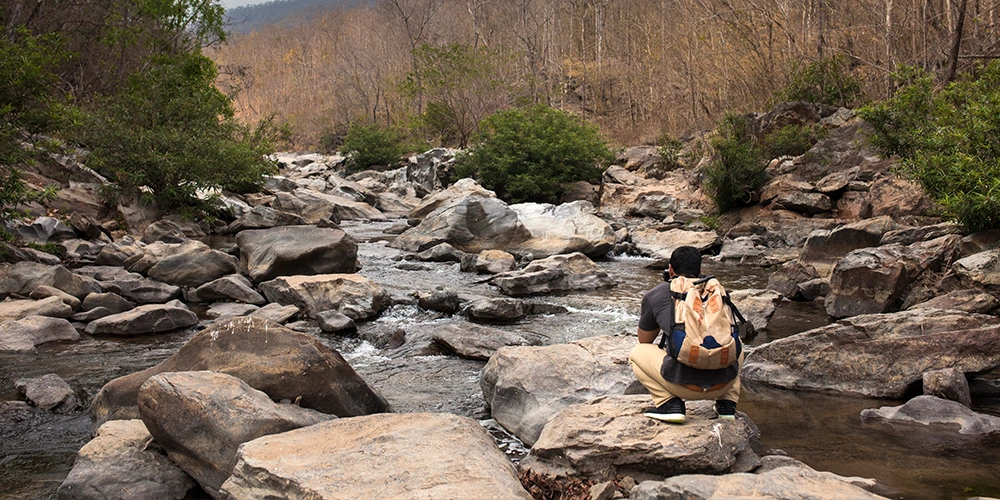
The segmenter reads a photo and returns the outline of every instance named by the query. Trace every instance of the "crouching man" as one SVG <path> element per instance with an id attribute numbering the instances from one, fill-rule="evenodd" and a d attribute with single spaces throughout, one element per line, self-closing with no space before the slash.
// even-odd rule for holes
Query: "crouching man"
<path id="1" fill-rule="evenodd" d="M 716 280 L 701 277 L 701 252 L 694 247 L 684 246 L 676 249 L 671 255 L 668 268 L 669 280 L 649 290 L 642 299 L 638 330 L 639 344 L 630 351 L 629 361 L 637 378 L 649 391 L 656 407 L 644 412 L 645 416 L 668 423 L 683 424 L 686 419 L 685 400 L 715 400 L 715 409 L 720 419 L 734 420 L 740 393 L 739 373 L 743 360 L 742 345 L 739 340 L 739 332 L 727 321 L 732 315 L 727 294 L 718 286 L 723 300 L 713 300 L 705 286 L 706 281 L 712 287 Z M 714 331 L 714 336 L 698 340 L 702 346 L 725 348 L 721 363 L 706 365 L 707 350 L 689 346 L 696 316 L 710 316 L 709 311 L 722 316 L 730 326 L 723 332 Z M 701 366 L 723 366 L 715 369 L 701 369 L 693 367 L 688 354 L 696 358 L 698 349 L 703 353 Z M 662 331 L 667 342 L 653 344 Z M 689 323 L 687 336 L 690 341 L 684 342 L 685 320 Z M 710 325 L 707 329 L 724 327 Z M 689 295 L 688 290 L 700 292 Z"/>

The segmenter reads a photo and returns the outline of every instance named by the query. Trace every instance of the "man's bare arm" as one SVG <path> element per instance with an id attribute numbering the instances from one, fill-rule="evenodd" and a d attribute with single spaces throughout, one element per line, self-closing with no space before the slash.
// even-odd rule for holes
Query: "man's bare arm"
<path id="1" fill-rule="evenodd" d="M 655 331 L 644 330 L 638 327 L 638 339 L 640 343 L 650 344 L 654 342 L 659 333 L 659 330 Z"/>

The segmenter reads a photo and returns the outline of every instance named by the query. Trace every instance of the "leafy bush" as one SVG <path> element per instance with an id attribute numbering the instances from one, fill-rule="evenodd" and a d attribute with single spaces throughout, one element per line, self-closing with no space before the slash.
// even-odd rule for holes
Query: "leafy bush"
<path id="1" fill-rule="evenodd" d="M 710 142 L 715 151 L 714 159 L 705 171 L 705 185 L 707 194 L 716 204 L 720 213 L 751 204 L 754 200 L 755 192 L 764 184 L 766 164 L 760 148 L 751 132 L 745 116 L 741 115 L 726 115 L 718 129 L 718 135 Z"/>
<path id="2" fill-rule="evenodd" d="M 348 169 L 352 171 L 364 170 L 376 165 L 383 166 L 392 165 L 400 161 L 400 157 L 408 151 L 401 133 L 394 129 L 373 125 L 351 125 L 341 145 L 341 152 L 350 155 Z"/>
<path id="3" fill-rule="evenodd" d="M 505 110 L 495 113 L 483 121 L 477 143 L 461 159 L 457 171 L 460 176 L 473 177 L 483 186 L 496 192 L 499 198 L 512 203 L 529 202 L 558 203 L 563 195 L 565 184 L 578 181 L 597 182 L 600 178 L 604 167 L 612 161 L 614 156 L 596 126 L 568 113 L 543 105 L 538 105 L 526 108 Z"/>
<path id="4" fill-rule="evenodd" d="M 1000 228 L 1000 62 L 994 62 L 952 83 L 934 95 L 930 76 L 919 70 L 904 67 L 896 76 L 904 84 L 892 99 L 863 108 L 859 114 L 874 127 L 868 141 L 884 155 L 900 155 L 899 171 L 917 180 L 932 197 L 942 204 L 948 214 L 972 231 Z"/>
<path id="5" fill-rule="evenodd" d="M 843 107 L 852 107 L 861 103 L 863 99 L 861 80 L 850 73 L 844 58 L 840 56 L 821 59 L 805 66 L 798 65 L 793 70 L 788 85 L 777 94 L 781 100 L 792 101 L 805 101 Z"/>
<path id="6" fill-rule="evenodd" d="M 819 127 L 804 125 L 788 125 L 769 133 L 760 140 L 764 159 L 771 159 L 783 156 L 798 156 L 803 154 L 819 141 L 825 134 L 825 130 Z"/>

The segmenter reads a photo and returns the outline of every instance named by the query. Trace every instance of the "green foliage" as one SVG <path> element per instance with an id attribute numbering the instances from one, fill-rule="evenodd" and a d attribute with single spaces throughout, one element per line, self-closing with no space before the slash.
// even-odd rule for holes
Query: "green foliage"
<path id="1" fill-rule="evenodd" d="M 766 134 L 760 141 L 764 158 L 772 159 L 782 156 L 798 156 L 803 154 L 819 141 L 825 134 L 825 129 L 816 126 L 802 125 L 789 125 Z"/>
<path id="2" fill-rule="evenodd" d="M 129 196 L 144 192 L 146 201 L 154 201 L 167 210 L 188 205 L 209 209 L 211 204 L 198 199 L 197 190 L 219 188 L 239 192 L 255 191 L 262 182 L 262 175 L 277 172 L 276 166 L 264 156 L 272 152 L 277 129 L 268 119 L 252 127 L 239 124 L 235 119 L 230 99 L 215 87 L 216 68 L 213 61 L 197 52 L 155 56 L 146 71 L 134 74 L 120 91 L 104 99 L 95 100 L 88 109 L 91 114 L 70 130 L 70 137 L 89 150 L 88 165 L 113 180 Z"/>
<path id="3" fill-rule="evenodd" d="M 497 112 L 484 120 L 478 141 L 462 159 L 457 170 L 460 176 L 472 176 L 483 186 L 496 192 L 499 198 L 512 203 L 531 202 L 559 203 L 564 190 L 564 184 L 579 181 L 598 182 L 604 167 L 613 160 L 613 154 L 596 126 L 568 113 L 543 105 L 536 106 Z"/>
<path id="4" fill-rule="evenodd" d="M 868 139 L 883 155 L 900 155 L 900 172 L 918 181 L 931 196 L 943 205 L 948 214 L 972 231 L 1000 228 L 1000 62 L 993 62 L 977 71 L 951 83 L 935 95 L 932 90 L 930 77 L 919 70 L 904 68 L 897 76 L 903 84 L 892 99 L 863 108 L 859 114 L 875 129 Z"/>
<path id="5" fill-rule="evenodd" d="M 792 101 L 805 101 L 843 107 L 852 107 L 861 103 L 863 99 L 861 80 L 850 73 L 845 58 L 839 56 L 821 59 L 805 66 L 797 65 L 793 70 L 788 85 L 777 94 L 781 100 Z"/>
<path id="6" fill-rule="evenodd" d="M 668 134 L 664 134 L 656 140 L 656 144 L 658 147 L 658 152 L 663 162 L 674 165 L 678 164 L 683 146 L 682 142 L 672 137 Z"/>
<path id="7" fill-rule="evenodd" d="M 341 152 L 350 155 L 348 170 L 357 171 L 368 169 L 374 166 L 390 166 L 400 161 L 400 157 L 408 151 L 402 135 L 398 130 L 377 125 L 356 125 L 351 126 L 346 135 L 341 146 Z"/>
<path id="8" fill-rule="evenodd" d="M 705 169 L 705 185 L 707 194 L 716 204 L 720 214 L 752 203 L 756 192 L 764 183 L 766 165 L 762 151 L 752 133 L 744 115 L 726 115 L 718 129 L 718 135 L 710 142 L 715 151 L 713 162 Z"/>

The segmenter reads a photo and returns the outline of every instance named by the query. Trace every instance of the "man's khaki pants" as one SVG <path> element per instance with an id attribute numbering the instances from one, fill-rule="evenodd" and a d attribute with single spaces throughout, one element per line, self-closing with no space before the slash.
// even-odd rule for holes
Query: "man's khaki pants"
<path id="1" fill-rule="evenodd" d="M 740 376 L 719 388 L 710 391 L 696 390 L 664 380 L 660 371 L 666 351 L 661 349 L 657 345 L 640 343 L 631 350 L 629 357 L 629 361 L 637 378 L 650 392 L 655 406 L 659 407 L 671 398 L 678 397 L 685 400 L 714 400 L 723 399 L 738 402 L 740 391 Z M 743 362 L 743 354 L 741 353 L 739 361 L 740 369 Z"/>

